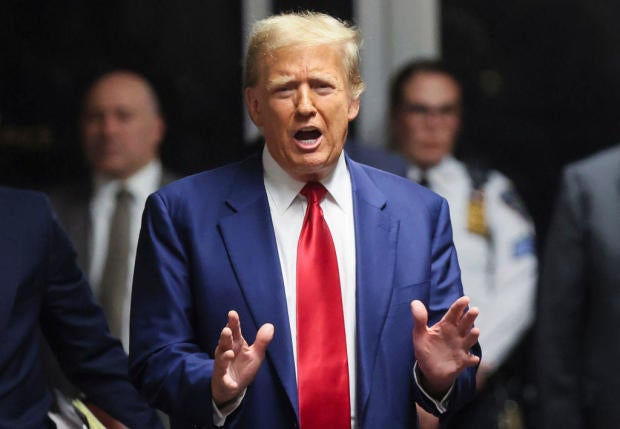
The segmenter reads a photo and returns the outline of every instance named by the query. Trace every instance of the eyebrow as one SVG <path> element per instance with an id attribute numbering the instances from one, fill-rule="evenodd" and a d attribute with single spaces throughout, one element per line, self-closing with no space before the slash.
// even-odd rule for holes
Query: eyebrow
<path id="1" fill-rule="evenodd" d="M 283 86 L 290 83 L 290 82 L 294 82 L 295 80 L 294 76 L 290 75 L 281 75 L 269 80 L 266 85 L 268 90 L 271 90 L 277 87 Z"/>
<path id="2" fill-rule="evenodd" d="M 296 81 L 296 77 L 293 75 L 280 75 L 282 76 L 277 76 L 269 80 L 266 85 L 268 90 L 271 90 L 277 87 L 289 84 Z M 315 81 L 317 80 L 324 81 L 335 86 L 337 85 L 338 81 L 333 75 L 317 71 L 315 72 L 310 72 L 308 77 L 310 81 Z"/>

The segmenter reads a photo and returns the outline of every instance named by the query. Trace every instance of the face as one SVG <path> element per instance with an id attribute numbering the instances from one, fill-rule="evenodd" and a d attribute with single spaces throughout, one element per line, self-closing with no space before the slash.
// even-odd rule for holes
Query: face
<path id="1" fill-rule="evenodd" d="M 87 96 L 82 117 L 82 142 L 88 160 L 96 172 L 110 178 L 124 179 L 130 176 L 156 158 L 159 145 L 164 133 L 164 123 L 156 108 L 155 102 L 145 82 L 137 76 L 129 73 L 113 73 L 102 78 L 94 85 Z"/>
<path id="2" fill-rule="evenodd" d="M 426 169 L 438 164 L 445 156 L 451 153 L 460 128 L 460 112 L 461 94 L 459 86 L 452 78 L 444 74 L 428 72 L 414 74 L 404 85 L 402 95 L 401 106 L 392 114 L 392 126 L 397 143 L 405 156 L 421 168 Z"/>
<path id="3" fill-rule="evenodd" d="M 300 181 L 320 180 L 332 171 L 343 149 L 348 129 L 348 123 L 356 117 L 359 110 L 359 99 L 352 100 L 350 90 L 341 58 L 341 50 L 336 46 L 309 46 L 281 48 L 267 56 L 262 68 L 258 84 L 246 90 L 246 102 L 251 118 L 264 135 L 267 148 L 274 159 L 290 176 Z"/>

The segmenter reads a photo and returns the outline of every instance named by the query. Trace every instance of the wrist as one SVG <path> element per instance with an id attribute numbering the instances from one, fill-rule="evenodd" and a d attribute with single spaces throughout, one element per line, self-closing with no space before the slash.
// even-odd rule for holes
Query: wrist
<path id="1" fill-rule="evenodd" d="M 417 375 L 421 385 L 424 389 L 430 395 L 434 398 L 443 398 L 447 393 L 450 389 L 454 383 L 455 378 L 451 377 L 446 378 L 434 377 L 428 377 L 424 371 L 423 371 L 418 362 L 416 369 Z"/>

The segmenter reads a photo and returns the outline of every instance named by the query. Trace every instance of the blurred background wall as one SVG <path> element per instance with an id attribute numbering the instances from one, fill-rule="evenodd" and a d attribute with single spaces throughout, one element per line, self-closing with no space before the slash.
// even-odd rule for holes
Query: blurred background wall
<path id="1" fill-rule="evenodd" d="M 169 127 L 163 150 L 164 163 L 180 174 L 189 174 L 243 157 L 256 133 L 244 118 L 241 83 L 244 42 L 251 22 L 275 11 L 308 8 L 325 11 L 359 24 L 364 37 L 363 72 L 368 84 L 361 113 L 351 132 L 368 145 L 385 145 L 384 111 L 387 80 L 393 69 L 414 56 L 442 56 L 460 70 L 465 84 L 465 126 L 460 153 L 483 155 L 496 167 L 514 179 L 536 221 L 540 237 L 544 237 L 561 167 L 567 162 L 616 142 L 620 134 L 620 123 L 616 109 L 620 102 L 620 33 L 616 30 L 620 4 L 607 0 L 562 0 L 497 2 L 489 0 L 382 0 L 311 1 L 271 0 L 224 1 L 186 0 L 179 2 L 137 0 L 77 1 L 0 0 L 0 184 L 41 189 L 85 174 L 78 142 L 78 119 L 81 94 L 95 75 L 118 66 L 139 71 L 151 79 L 160 95 Z"/>

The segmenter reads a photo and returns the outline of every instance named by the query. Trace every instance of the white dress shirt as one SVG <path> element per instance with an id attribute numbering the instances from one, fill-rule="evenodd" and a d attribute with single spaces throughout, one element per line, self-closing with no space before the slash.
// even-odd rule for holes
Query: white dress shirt
<path id="1" fill-rule="evenodd" d="M 334 169 L 322 182 L 328 192 L 320 204 L 331 233 L 337 256 L 342 296 L 349 374 L 352 428 L 355 422 L 356 374 L 356 364 L 355 343 L 356 333 L 355 288 L 356 283 L 355 272 L 356 263 L 353 206 L 351 181 L 344 156 L 342 153 Z M 276 239 L 286 296 L 296 370 L 297 368 L 296 306 L 296 270 L 298 242 L 307 205 L 307 199 L 299 194 L 305 183 L 294 180 L 280 167 L 265 147 L 263 154 L 264 180 Z"/>
<path id="2" fill-rule="evenodd" d="M 125 181 L 107 179 L 100 176 L 94 176 L 94 192 L 90 202 L 91 232 L 89 243 L 90 264 L 89 277 L 95 296 L 99 296 L 100 292 L 99 287 L 106 261 L 108 246 L 110 225 L 115 206 L 117 192 L 123 185 L 132 195 L 130 230 L 130 249 L 127 280 L 126 285 L 126 298 L 124 302 L 121 341 L 125 350 L 129 351 L 129 317 L 130 311 L 131 289 L 137 244 L 140 230 L 142 214 L 147 197 L 159 188 L 162 175 L 162 167 L 160 161 L 152 161 Z"/>

